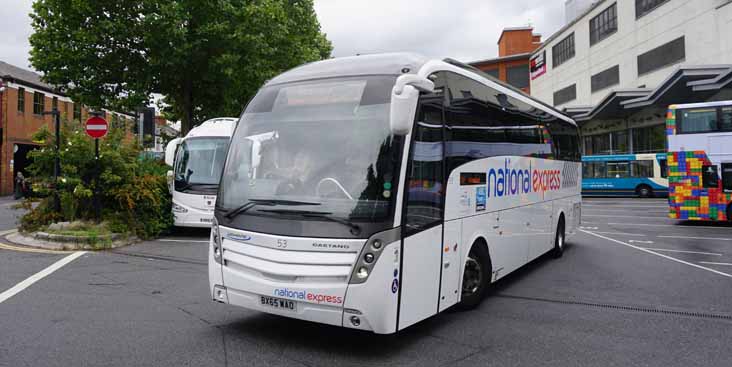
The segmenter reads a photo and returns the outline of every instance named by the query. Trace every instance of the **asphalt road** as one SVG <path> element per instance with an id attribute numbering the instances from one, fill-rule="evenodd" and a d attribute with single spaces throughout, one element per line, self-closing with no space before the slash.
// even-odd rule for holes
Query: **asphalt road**
<path id="1" fill-rule="evenodd" d="M 393 336 L 383 336 L 277 317 L 210 302 L 206 268 L 206 232 L 192 232 L 108 252 L 85 254 L 0 303 L 0 366 L 325 366 L 540 366 L 732 366 L 732 267 L 732 257 L 732 226 L 677 222 L 666 219 L 665 199 L 587 199 L 583 207 L 583 231 L 572 238 L 562 259 L 542 258 L 498 283 L 480 307 L 472 311 L 448 311 Z M 63 258 L 69 254 L 24 253 L 0 249 L 0 293 Z"/>

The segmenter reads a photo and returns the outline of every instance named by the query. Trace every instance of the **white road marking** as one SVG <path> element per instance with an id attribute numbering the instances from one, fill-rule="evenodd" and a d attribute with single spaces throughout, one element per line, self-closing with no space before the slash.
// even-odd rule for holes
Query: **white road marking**
<path id="1" fill-rule="evenodd" d="M 580 229 L 593 230 L 599 229 L 599 227 L 592 227 L 580 226 Z"/>
<path id="2" fill-rule="evenodd" d="M 0 303 L 2 303 L 8 299 L 19 293 L 33 284 L 54 272 L 86 253 L 85 251 L 79 251 L 71 254 L 59 260 L 53 264 L 17 284 L 13 287 L 1 293 L 0 294 Z"/>
<path id="3" fill-rule="evenodd" d="M 591 214 L 587 214 L 583 213 L 582 216 L 585 217 L 606 217 L 611 218 L 609 217 L 630 218 L 635 218 L 656 219 L 665 219 L 663 220 L 670 219 L 664 216 L 647 216 L 641 215 L 643 216 L 631 215 L 611 215 Z"/>
<path id="4" fill-rule="evenodd" d="M 166 242 L 173 242 L 192 243 L 209 243 L 209 241 L 199 240 L 189 240 L 169 239 L 160 239 L 157 241 Z"/>
<path id="5" fill-rule="evenodd" d="M 711 265 L 729 266 L 732 266 L 732 263 L 726 263 L 712 262 L 708 262 L 700 261 L 700 263 Z"/>
<path id="6" fill-rule="evenodd" d="M 667 259 L 673 261 L 707 271 L 730 278 L 732 278 L 732 274 L 730 274 L 719 271 L 699 265 L 678 259 L 662 254 L 640 247 L 633 245 L 608 237 L 604 236 L 591 232 L 579 229 L 583 232 L 594 236 L 600 238 L 623 245 L 632 248 Z"/>
<path id="7" fill-rule="evenodd" d="M 624 205 L 623 203 L 619 203 L 614 201 L 609 201 L 605 204 L 594 204 L 582 203 L 582 206 L 595 206 L 602 207 L 607 209 L 616 208 L 654 208 L 658 209 L 659 208 L 668 208 L 668 203 L 662 203 L 646 205 Z M 618 205 L 607 205 L 609 204 L 620 204 Z"/>
<path id="8" fill-rule="evenodd" d="M 618 213 L 616 212 L 627 213 L 628 211 L 629 210 L 621 209 L 598 209 L 586 208 L 585 207 L 586 211 L 599 212 L 605 212 Z M 661 214 L 668 215 L 668 210 L 660 211 L 648 211 L 642 212 L 645 214 Z"/>
<path id="9" fill-rule="evenodd" d="M 626 236 L 635 236 L 644 237 L 647 235 L 643 234 L 638 234 L 619 232 L 609 232 L 593 231 L 594 233 L 605 234 L 623 235 Z"/>
<path id="10" fill-rule="evenodd" d="M 659 238 L 664 238 L 685 239 L 690 239 L 709 240 L 730 241 L 732 241 L 732 238 L 721 238 L 701 237 L 680 236 L 656 236 Z"/>
<path id="11" fill-rule="evenodd" d="M 653 241 L 637 240 L 628 240 L 629 243 L 636 243 L 647 244 L 651 244 L 655 243 Z"/>
<path id="12" fill-rule="evenodd" d="M 684 253 L 697 254 L 715 256 L 723 256 L 723 254 L 716 253 L 702 252 L 693 251 L 679 250 L 666 249 L 652 248 L 646 248 L 644 249 L 655 251 L 669 252 Z"/>
<path id="13" fill-rule="evenodd" d="M 690 228 L 694 228 L 715 229 L 728 230 L 732 230 L 732 228 L 726 227 L 720 227 L 708 226 L 702 227 L 684 226 L 676 224 L 657 224 L 635 223 L 606 223 L 609 225 L 616 225 L 639 226 L 648 226 L 663 227 Z"/>
<path id="14" fill-rule="evenodd" d="M 670 227 L 677 227 L 676 225 L 666 224 L 652 224 L 634 223 L 606 223 L 609 225 L 620 225 L 639 226 L 651 226 Z"/>

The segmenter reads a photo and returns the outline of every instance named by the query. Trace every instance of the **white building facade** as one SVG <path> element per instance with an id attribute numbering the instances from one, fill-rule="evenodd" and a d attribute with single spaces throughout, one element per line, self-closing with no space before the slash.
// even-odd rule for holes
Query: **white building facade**
<path id="1" fill-rule="evenodd" d="M 665 112 L 669 104 L 732 99 L 732 0 L 598 0 L 547 40 L 532 55 L 532 60 L 544 60 L 532 67 L 531 95 L 572 114 L 582 127 L 586 155 L 635 153 L 663 151 L 665 139 L 664 130 Z"/>

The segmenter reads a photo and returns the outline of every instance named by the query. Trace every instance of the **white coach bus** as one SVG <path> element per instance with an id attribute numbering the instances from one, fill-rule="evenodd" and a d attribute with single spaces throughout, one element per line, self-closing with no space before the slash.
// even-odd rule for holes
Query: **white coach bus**
<path id="1" fill-rule="evenodd" d="M 233 136 L 216 205 L 209 258 L 209 276 L 213 300 L 279 315 L 384 334 L 394 333 L 457 304 L 467 307 L 477 306 L 491 284 L 546 252 L 562 255 L 566 236 L 576 229 L 580 221 L 581 187 L 578 128 L 570 118 L 514 89 L 457 62 L 425 59 L 412 54 L 387 54 L 334 59 L 300 66 L 269 81 L 248 105 Z"/>
<path id="2" fill-rule="evenodd" d="M 236 118 L 215 118 L 204 122 L 190 130 L 185 137 L 171 140 L 166 146 L 165 160 L 168 165 L 172 166 L 174 170 L 168 172 L 168 181 L 173 203 L 174 225 L 184 227 L 211 227 L 213 212 L 221 174 L 225 160 L 230 140 L 237 122 Z"/>

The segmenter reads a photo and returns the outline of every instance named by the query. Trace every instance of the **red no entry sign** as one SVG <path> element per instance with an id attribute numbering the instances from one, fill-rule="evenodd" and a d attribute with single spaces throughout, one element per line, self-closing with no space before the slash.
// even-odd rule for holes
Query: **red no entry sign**
<path id="1" fill-rule="evenodd" d="M 104 119 L 100 117 L 95 116 L 90 118 L 86 121 L 86 132 L 90 137 L 95 138 L 99 138 L 103 137 L 107 134 L 108 130 L 108 123 Z"/>

